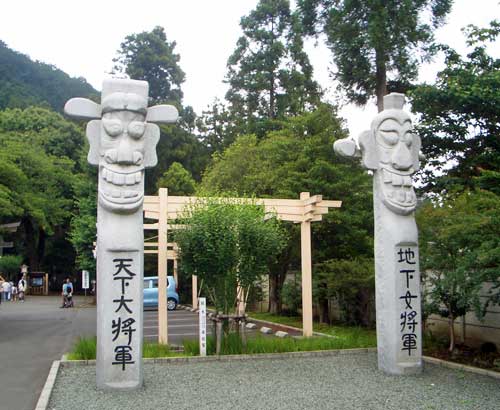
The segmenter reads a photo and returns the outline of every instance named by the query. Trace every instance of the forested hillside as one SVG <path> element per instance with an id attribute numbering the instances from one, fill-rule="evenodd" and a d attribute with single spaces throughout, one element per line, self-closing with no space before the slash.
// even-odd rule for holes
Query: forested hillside
<path id="1" fill-rule="evenodd" d="M 64 104 L 69 98 L 77 96 L 90 97 L 98 92 L 83 78 L 74 78 L 52 65 L 32 60 L 27 56 L 9 48 L 4 42 L 0 40 L 0 109 L 11 108 L 24 108 L 34 105 L 45 105 L 58 112 L 62 112 Z"/>

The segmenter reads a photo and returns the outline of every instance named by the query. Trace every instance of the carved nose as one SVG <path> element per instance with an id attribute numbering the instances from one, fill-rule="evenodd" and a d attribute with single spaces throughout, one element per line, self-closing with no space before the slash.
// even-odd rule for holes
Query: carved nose
<path id="1" fill-rule="evenodd" d="M 405 143 L 400 142 L 397 145 L 395 150 L 392 155 L 392 165 L 395 169 L 402 170 L 408 170 L 412 165 L 412 157 L 410 151 Z"/>
<path id="2" fill-rule="evenodd" d="M 129 165 L 135 164 L 134 157 L 134 151 L 128 140 L 128 138 L 123 138 L 120 142 L 117 152 L 117 158 L 116 163 L 120 164 Z"/>

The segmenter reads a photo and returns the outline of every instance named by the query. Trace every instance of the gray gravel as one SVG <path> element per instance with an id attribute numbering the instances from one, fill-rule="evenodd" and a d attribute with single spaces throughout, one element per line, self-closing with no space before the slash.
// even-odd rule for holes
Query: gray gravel
<path id="1" fill-rule="evenodd" d="M 145 388 L 138 392 L 114 393 L 97 391 L 95 387 L 95 370 L 93 366 L 61 368 L 49 405 L 50 410 L 102 410 L 215 409 L 220 410 L 231 409 L 318 409 L 411 410 L 415 409 L 458 410 L 492 410 L 500 408 L 500 380 L 427 364 L 424 373 L 417 376 L 393 377 L 384 375 L 377 370 L 375 353 L 342 356 L 242 361 L 165 364 L 145 364 Z"/>

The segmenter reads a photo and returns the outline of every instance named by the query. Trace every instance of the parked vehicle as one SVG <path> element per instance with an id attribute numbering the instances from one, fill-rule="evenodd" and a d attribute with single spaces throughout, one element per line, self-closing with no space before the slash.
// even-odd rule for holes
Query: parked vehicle
<path id="1" fill-rule="evenodd" d="M 158 308 L 158 276 L 152 277 L 144 277 L 144 285 L 143 289 L 144 301 L 144 307 L 151 307 Z M 176 286 L 175 280 L 173 276 L 167 276 L 167 309 L 171 311 L 176 309 L 176 307 L 179 302 L 179 297 Z"/>

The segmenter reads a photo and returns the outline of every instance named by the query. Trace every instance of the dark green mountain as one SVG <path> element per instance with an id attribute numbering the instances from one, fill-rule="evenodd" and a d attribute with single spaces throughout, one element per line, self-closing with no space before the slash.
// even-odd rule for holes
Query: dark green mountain
<path id="1" fill-rule="evenodd" d="M 9 48 L 4 42 L 0 40 L 0 109 L 11 108 L 23 108 L 33 105 L 39 105 L 51 107 L 55 111 L 62 112 L 64 104 L 70 97 L 90 97 L 98 92 L 83 78 L 72 78 L 55 66 L 32 60 L 27 56 Z"/>

